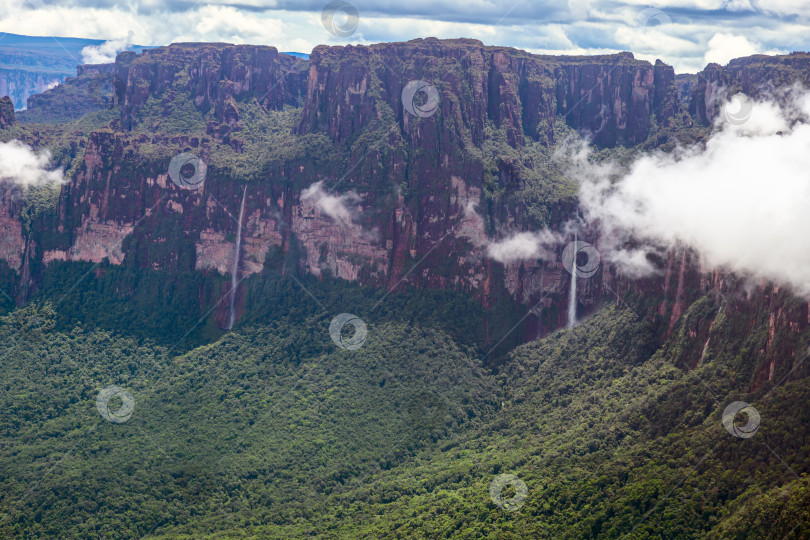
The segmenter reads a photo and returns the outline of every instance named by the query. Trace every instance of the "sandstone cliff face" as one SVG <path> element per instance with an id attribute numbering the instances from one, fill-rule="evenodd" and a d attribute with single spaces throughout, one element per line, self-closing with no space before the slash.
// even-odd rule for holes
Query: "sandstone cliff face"
<path id="1" fill-rule="evenodd" d="M 484 120 L 488 118 L 498 126 L 508 126 L 510 145 L 520 145 L 523 137 L 551 139 L 554 122 L 561 118 L 578 131 L 591 134 L 597 145 L 635 144 L 646 139 L 653 115 L 663 123 L 676 112 L 677 100 L 673 69 L 659 62 L 654 66 L 646 62 L 635 61 L 630 53 L 588 57 L 559 57 L 535 55 L 509 48 L 487 47 L 475 40 L 439 40 L 432 38 L 400 44 L 382 44 L 369 46 L 317 47 L 312 53 L 306 100 L 299 132 L 325 131 L 338 142 L 348 139 L 380 112 L 380 102 L 391 108 L 405 132 L 413 121 L 402 107 L 401 96 L 404 86 L 411 80 L 424 80 L 439 89 L 441 100 L 439 105 L 448 135 L 467 139 L 479 146 L 484 139 Z"/>
<path id="2" fill-rule="evenodd" d="M 508 150 L 552 142 L 555 122 L 564 122 L 603 147 L 645 142 L 654 124 L 665 125 L 686 105 L 678 97 L 691 93 L 693 114 L 707 122 L 715 113 L 709 105 L 710 81 L 758 88 L 756 63 L 734 62 L 727 68 L 709 66 L 696 81 L 682 79 L 677 87 L 672 67 L 634 60 L 629 53 L 599 57 L 550 57 L 499 47 L 485 47 L 478 41 L 425 39 L 401 44 L 315 48 L 309 62 L 278 53 L 273 47 L 177 44 L 136 54 L 122 53 L 114 65 L 97 71 L 111 74 L 112 100 L 121 110 L 120 131 L 102 130 L 89 136 L 82 165 L 63 189 L 58 206 L 59 237 L 40 256 L 44 266 L 56 260 L 99 261 L 171 270 L 228 273 L 237 254 L 242 275 L 261 273 L 271 252 L 298 253 L 300 270 L 389 289 L 404 284 L 464 290 L 488 306 L 506 294 L 528 311 L 525 340 L 565 325 L 571 276 L 560 261 L 561 247 L 553 257 L 500 264 L 487 257 L 486 242 L 501 232 L 534 229 L 539 224 L 516 194 L 529 182 L 519 154 L 495 153 L 486 145 L 497 130 Z M 167 177 L 169 159 L 178 152 L 192 151 L 208 163 L 231 127 L 241 121 L 236 103 L 253 99 L 267 111 L 301 106 L 296 137 L 326 139 L 344 158 L 320 166 L 317 155 L 296 155 L 271 162 L 257 181 L 239 182 L 212 166 L 200 191 L 181 190 Z M 716 313 L 689 314 L 686 309 L 702 294 L 722 291 L 723 277 L 705 273 L 687 252 L 672 252 L 664 262 L 662 277 L 630 281 L 605 263 L 592 278 L 578 278 L 578 314 L 585 315 L 609 297 L 623 305 L 628 297 L 649 301 L 662 336 L 674 333 L 683 319 L 689 339 L 701 347 L 683 353 L 686 366 L 699 362 Z M 795 353 L 778 336 L 807 328 L 807 307 L 783 308 L 786 294 L 774 294 L 766 285 L 750 299 L 731 298 L 722 304 L 726 314 L 752 325 L 763 316 L 744 307 L 751 300 L 773 316 L 774 337 L 762 346 L 764 359 Z M 199 110 L 212 111 L 216 121 L 205 137 L 175 136 L 138 132 L 138 115 L 151 97 L 169 108 L 178 99 L 190 100 Z M 438 113 L 419 118 L 404 109 L 401 90 L 411 80 L 423 80 L 438 89 Z M 319 180 L 333 197 L 351 192 L 356 207 L 350 222 L 333 219 L 316 201 L 302 197 L 302 190 Z M 14 217 L 0 217 L 11 239 L 0 255 L 16 270 L 23 264 L 24 240 L 14 229 Z M 544 225 L 559 229 L 577 210 L 574 197 L 550 203 Z M 245 208 L 241 251 L 235 254 L 236 218 L 245 186 Z M 599 248 L 600 238 L 591 230 L 580 237 Z M 493 189 L 504 193 L 498 198 L 484 196 Z"/>
<path id="3" fill-rule="evenodd" d="M 474 40 L 448 40 L 425 39 L 401 44 L 384 44 L 367 47 L 318 47 L 312 52 L 306 99 L 297 134 L 324 133 L 338 145 L 348 143 L 360 130 L 391 117 L 398 127 L 395 136 L 406 151 L 382 156 L 372 151 L 372 160 L 382 165 L 364 174 L 407 186 L 420 196 L 401 201 L 383 217 L 393 225 L 382 231 L 382 240 L 390 247 L 388 283 L 392 287 L 417 260 L 423 259 L 418 273 L 407 276 L 409 283 L 432 287 L 457 287 L 468 290 L 488 304 L 492 291 L 503 288 L 523 305 L 553 307 L 537 325 L 537 333 L 562 325 L 566 315 L 560 307 L 571 281 L 559 260 L 511 263 L 502 268 L 486 258 L 485 239 L 502 225 L 518 229 L 530 226 L 520 205 L 483 206 L 481 197 L 487 165 L 464 155 L 483 146 L 490 126 L 505 131 L 507 144 L 517 149 L 530 141 L 552 141 L 555 121 L 563 121 L 602 146 L 639 143 L 648 137 L 653 118 L 664 124 L 675 114 L 678 105 L 673 69 L 666 65 L 635 61 L 630 53 L 600 57 L 557 57 L 533 55 L 510 48 L 486 47 Z M 401 99 L 404 86 L 412 80 L 423 80 L 439 90 L 438 114 L 419 118 L 406 111 Z M 499 159 L 492 174 L 507 191 L 524 183 L 518 163 Z M 602 292 L 585 279 L 580 289 L 584 309 L 596 305 Z M 555 205 L 549 223 L 554 228 L 570 217 L 574 206 Z M 364 179 L 350 175 L 343 181 L 371 199 L 375 189 L 364 190 Z M 453 269 L 448 273 L 448 255 Z"/>
<path id="4" fill-rule="evenodd" d="M 788 87 L 797 83 L 810 88 L 810 54 L 798 52 L 783 56 L 771 56 L 759 55 L 731 60 L 726 67 L 715 64 L 710 64 L 698 74 L 689 105 L 690 114 L 704 123 L 710 123 L 717 115 L 723 94 L 730 96 L 738 92 L 754 97 L 761 97 L 778 88 Z"/>
<path id="5" fill-rule="evenodd" d="M 178 92 L 186 98 L 190 96 L 196 106 L 202 109 L 214 108 L 219 122 L 232 123 L 238 120 L 235 109 L 230 102 L 234 99 L 254 98 L 265 108 L 278 109 L 286 105 L 297 105 L 303 92 L 307 61 L 279 53 L 273 46 L 225 46 L 217 44 L 174 44 L 167 47 L 147 50 L 137 56 L 133 53 L 122 53 L 117 59 L 114 72 L 114 103 L 121 106 L 121 122 L 125 130 L 131 129 L 138 112 L 150 97 L 162 95 L 167 106 Z"/>

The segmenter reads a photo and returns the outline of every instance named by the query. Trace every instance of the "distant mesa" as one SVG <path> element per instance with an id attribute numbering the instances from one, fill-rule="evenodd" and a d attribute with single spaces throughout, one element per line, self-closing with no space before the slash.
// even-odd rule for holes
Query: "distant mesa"
<path id="1" fill-rule="evenodd" d="M 27 36 L 0 32 L 0 96 L 8 95 L 13 103 L 16 111 L 26 110 L 28 98 L 35 94 L 39 94 L 64 83 L 69 77 L 75 77 L 82 58 L 82 49 L 88 46 L 98 46 L 106 40 L 44 36 Z M 130 50 L 139 51 L 145 48 L 141 46 L 131 46 Z"/>

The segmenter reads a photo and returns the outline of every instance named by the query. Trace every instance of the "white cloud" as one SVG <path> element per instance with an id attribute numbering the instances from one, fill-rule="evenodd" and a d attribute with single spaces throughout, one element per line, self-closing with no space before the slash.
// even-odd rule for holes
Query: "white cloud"
<path id="1" fill-rule="evenodd" d="M 97 46 L 88 46 L 83 48 L 81 52 L 82 56 L 82 62 L 85 64 L 101 64 L 114 62 L 117 54 L 124 50 L 132 44 L 132 38 L 133 34 L 131 31 L 127 37 L 115 40 L 109 40 Z"/>
<path id="2" fill-rule="evenodd" d="M 621 274 L 632 279 L 637 279 L 653 275 L 658 272 L 648 258 L 649 249 L 645 248 L 623 248 L 619 247 L 610 250 L 609 254 L 611 263 L 618 269 Z"/>
<path id="3" fill-rule="evenodd" d="M 792 94 L 793 98 L 794 98 L 792 106 L 795 111 L 797 111 L 799 115 L 805 117 L 810 118 L 810 93 L 794 90 Z"/>
<path id="4" fill-rule="evenodd" d="M 505 45 L 548 54 L 589 54 L 631 50 L 639 58 L 653 61 L 659 57 L 680 72 L 702 70 L 707 58 L 725 63 L 728 59 L 756 52 L 786 51 L 806 48 L 809 14 L 805 0 L 663 0 L 655 5 L 658 16 L 641 25 L 638 19 L 649 6 L 648 0 L 624 0 L 616 3 L 603 0 L 571 0 L 567 2 L 520 2 L 506 6 L 488 1 L 466 2 L 459 0 L 440 6 L 428 0 L 389 5 L 360 0 L 353 1 L 361 15 L 357 33 L 345 38 L 334 37 L 322 27 L 320 13 L 324 3 L 253 0 L 206 0 L 196 4 L 135 0 L 126 6 L 98 7 L 89 0 L 34 5 L 31 0 L 21 7 L 21 0 L 0 0 L 0 31 L 31 35 L 68 36 L 104 39 L 122 35 L 121 28 L 132 32 L 131 42 L 142 45 L 161 45 L 181 41 L 214 41 L 273 45 L 284 51 L 310 52 L 317 44 L 363 44 L 406 40 L 419 37 L 476 38 L 490 45 Z M 763 17 L 762 23 L 751 24 L 749 4 Z"/>
<path id="5" fill-rule="evenodd" d="M 654 3 L 658 9 L 683 8 L 716 9 L 722 4 L 722 0 L 659 0 Z M 645 9 L 650 6 L 650 2 L 647 0 L 627 0 L 623 3 L 626 5 L 634 6 L 640 9 Z"/>
<path id="6" fill-rule="evenodd" d="M 324 190 L 322 181 L 318 181 L 302 191 L 301 200 L 308 202 L 330 217 L 340 225 L 344 227 L 350 227 L 353 225 L 352 220 L 352 206 L 361 200 L 359 196 L 353 190 L 343 195 L 333 195 Z"/>
<path id="7" fill-rule="evenodd" d="M 807 15 L 807 11 L 808 7 L 807 0 L 751 0 L 754 7 L 767 13 L 783 15 Z"/>
<path id="8" fill-rule="evenodd" d="M 709 40 L 708 49 L 704 57 L 704 61 L 706 64 L 714 62 L 724 66 L 731 60 L 735 58 L 757 54 L 761 52 L 761 47 L 743 36 L 721 33 L 717 33 Z"/>
<path id="9" fill-rule="evenodd" d="M 558 245 L 562 240 L 561 236 L 548 229 L 536 232 L 521 232 L 499 241 L 491 242 L 487 247 L 487 253 L 490 258 L 502 263 L 508 263 L 521 260 L 538 259 L 536 258 L 550 259 L 554 257 L 552 247 Z"/>
<path id="10" fill-rule="evenodd" d="M 90 7 L 47 5 L 37 10 L 16 8 L 3 12 L 0 0 L 0 31 L 37 36 L 57 36 L 108 39 L 111 33 L 121 35 L 121 29 L 127 29 L 129 42 L 140 45 L 165 45 L 173 42 L 194 41 L 265 44 L 276 46 L 285 51 L 308 52 L 328 35 L 321 25 L 308 20 L 308 14 L 280 12 L 251 12 L 234 7 L 199 4 L 186 11 L 172 12 L 160 5 L 146 12 L 115 7 L 106 9 Z"/>
<path id="11" fill-rule="evenodd" d="M 209 36 L 216 36 L 216 41 L 222 41 L 232 43 L 271 43 L 275 40 L 283 39 L 284 25 L 280 19 L 266 16 L 258 16 L 254 13 L 241 11 L 233 7 L 205 6 L 188 14 L 193 16 L 193 25 L 189 25 L 184 28 L 185 32 L 178 41 L 202 41 L 211 40 Z"/>
<path id="12" fill-rule="evenodd" d="M 50 152 L 45 151 L 37 154 L 30 147 L 18 140 L 13 140 L 5 143 L 0 143 L 0 182 L 16 184 L 22 186 L 40 185 L 50 183 L 62 184 L 65 180 L 61 169 L 48 169 L 51 158 Z"/>
<path id="13" fill-rule="evenodd" d="M 800 110 L 794 110 L 792 115 L 788 115 L 776 102 L 765 100 L 756 101 L 741 93 L 735 95 L 720 105 L 720 113 L 715 120 L 716 127 L 732 130 L 744 135 L 769 135 L 788 130 L 793 116 L 797 114 L 803 115 Z M 794 106 L 799 102 L 794 98 Z"/>
<path id="14" fill-rule="evenodd" d="M 587 179 L 581 184 L 580 197 L 586 219 L 604 231 L 598 248 L 605 259 L 619 262 L 632 272 L 643 273 L 651 268 L 643 255 L 646 250 L 688 246 L 697 252 L 706 266 L 789 284 L 800 294 L 810 295 L 810 221 L 810 158 L 807 150 L 810 146 L 810 111 L 793 109 L 794 104 L 808 107 L 808 95 L 804 93 L 783 101 L 783 109 L 775 103 L 754 102 L 749 120 L 751 128 L 735 125 L 721 115 L 719 131 L 702 147 L 682 149 L 672 154 L 651 154 L 638 159 L 615 183 L 610 180 L 617 168 L 593 167 L 580 159 L 576 173 Z M 641 248 L 628 251 L 621 249 L 629 241 L 640 242 Z"/>
<path id="15" fill-rule="evenodd" d="M 752 5 L 750 0 L 725 0 L 723 4 L 723 8 L 729 11 L 735 12 L 742 11 L 753 11 L 754 9 Z"/>

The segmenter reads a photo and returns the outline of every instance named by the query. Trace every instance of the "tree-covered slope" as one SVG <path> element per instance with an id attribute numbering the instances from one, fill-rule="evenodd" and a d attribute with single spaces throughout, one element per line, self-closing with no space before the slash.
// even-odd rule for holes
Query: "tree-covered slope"
<path id="1" fill-rule="evenodd" d="M 358 538 L 729 538 L 801 538 L 810 532 L 810 519 L 803 504 L 806 500 L 809 442 L 806 379 L 745 395 L 728 376 L 730 358 L 717 355 L 691 373 L 673 364 L 662 351 L 643 361 L 650 330 L 630 313 L 608 308 L 580 327 L 516 349 L 500 379 L 504 395 L 502 406 L 492 421 L 424 450 L 415 463 L 381 473 L 352 492 L 337 494 L 315 530 L 325 537 Z M 752 403 L 762 416 L 760 429 L 751 439 L 733 438 L 720 421 L 725 405 L 739 399 Z M 515 474 L 527 485 L 528 495 L 523 506 L 513 513 L 497 507 L 490 498 L 489 487 L 497 474 Z M 255 529 L 256 536 L 273 535 L 271 529 Z"/>
<path id="2" fill-rule="evenodd" d="M 49 537 L 139 537 L 158 527 L 216 524 L 216 529 L 238 522 L 291 524 L 306 519 L 314 506 L 356 479 L 405 462 L 413 452 L 491 414 L 495 406 L 496 382 L 445 334 L 430 329 L 391 324 L 371 325 L 368 340 L 357 352 L 337 349 L 327 333 L 329 320 L 314 319 L 295 326 L 282 323 L 246 329 L 181 356 L 169 354 L 166 348 L 98 331 L 53 332 L 54 316 L 50 309 L 30 307 L 8 316 L 3 323 L 2 420 L 3 535 Z M 108 423 L 95 408 L 99 391 L 112 384 L 127 390 L 134 400 L 134 411 L 124 423 Z M 290 354 L 293 342 L 306 351 L 299 359 Z"/>
<path id="3" fill-rule="evenodd" d="M 184 354 L 140 340 L 97 331 L 56 331 L 56 316 L 48 306 L 21 309 L 3 319 L 2 404 L 2 534 L 37 537 L 284 538 L 704 538 L 801 538 L 810 532 L 806 506 L 810 440 L 807 378 L 766 385 L 746 394 L 732 349 L 739 344 L 723 337 L 736 320 L 731 316 L 714 323 L 711 336 L 717 343 L 694 371 L 677 362 L 691 318 L 716 307 L 708 297 L 695 304 L 663 347 L 654 346 L 652 325 L 629 310 L 606 307 L 580 326 L 516 348 L 497 374 L 481 368 L 479 353 L 418 322 L 370 324 L 366 343 L 356 351 L 338 350 L 328 336 L 329 316 L 314 315 L 296 324 L 281 320 L 252 324 Z M 761 427 L 751 439 L 733 437 L 721 424 L 723 408 L 737 400 L 749 402 L 761 413 Z M 135 400 L 131 417 L 123 423 L 106 422 L 95 408 L 99 391 L 111 384 L 125 388 Z M 512 512 L 497 506 L 490 497 L 490 483 L 500 474 L 514 474 L 526 484 L 528 497 Z M 501 495 L 508 500 L 516 492 L 508 486 Z"/>

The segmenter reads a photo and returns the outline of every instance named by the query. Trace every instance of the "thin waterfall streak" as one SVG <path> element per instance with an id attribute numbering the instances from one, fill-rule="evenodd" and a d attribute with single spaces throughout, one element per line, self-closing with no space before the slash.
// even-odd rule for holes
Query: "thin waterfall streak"
<path id="1" fill-rule="evenodd" d="M 573 328 L 576 323 L 576 310 L 577 278 L 577 262 L 576 258 L 577 252 L 576 245 L 577 247 L 577 236 L 575 233 L 574 248 L 574 257 L 571 266 L 571 282 L 569 295 L 568 316 L 568 328 Z"/>
<path id="2" fill-rule="evenodd" d="M 241 248 L 241 242 L 243 223 L 243 218 L 247 186 L 245 186 L 242 199 L 239 213 L 238 224 L 231 276 L 231 287 L 230 294 L 229 317 L 227 330 L 231 330 L 235 320 L 235 302 L 238 284 L 239 274 L 239 267 Z"/>
<path id="3" fill-rule="evenodd" d="M 710 340 L 710 336 L 706 341 L 702 350 L 701 356 L 699 360 L 696 365 L 701 363 L 705 357 Z"/>

